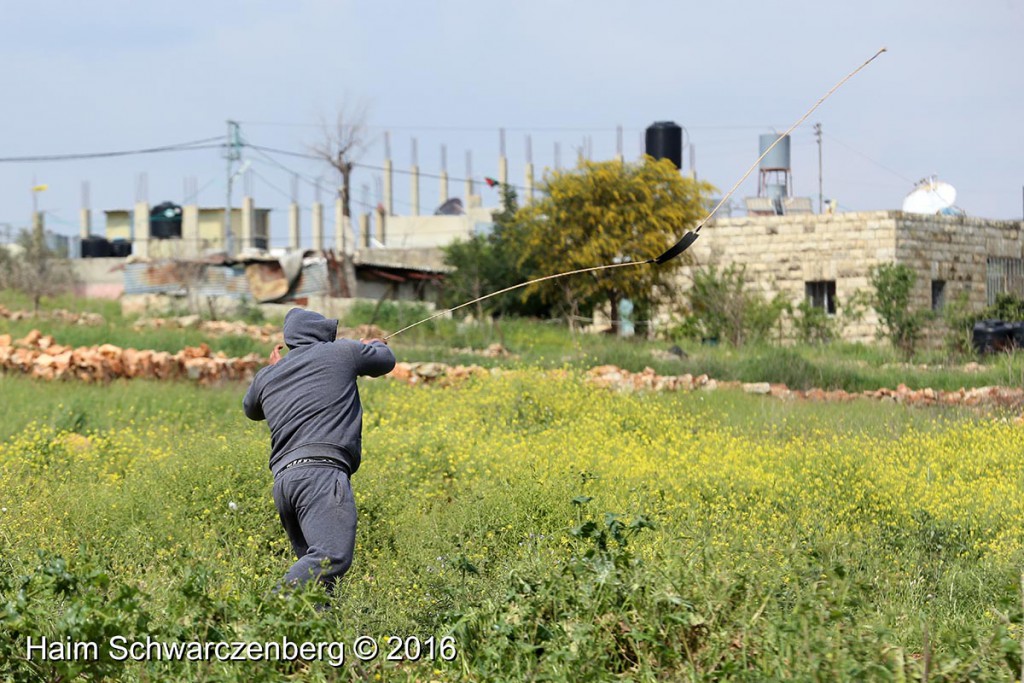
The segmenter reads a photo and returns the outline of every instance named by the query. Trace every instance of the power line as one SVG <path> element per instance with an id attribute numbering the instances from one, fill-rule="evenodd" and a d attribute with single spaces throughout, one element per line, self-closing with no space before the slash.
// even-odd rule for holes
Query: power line
<path id="1" fill-rule="evenodd" d="M 183 198 L 183 203 L 187 204 L 194 201 L 198 203 L 198 197 L 206 190 L 219 180 L 215 178 L 206 183 L 202 187 L 198 189 L 193 193 Z"/>
<path id="2" fill-rule="evenodd" d="M 264 177 L 264 176 L 254 169 L 252 169 L 252 173 L 260 180 L 266 185 L 280 194 L 290 201 L 290 197 L 289 193 L 280 188 L 270 181 Z"/>
<path id="3" fill-rule="evenodd" d="M 466 132 L 493 132 L 503 128 L 508 131 L 521 132 L 564 132 L 568 133 L 583 132 L 614 132 L 618 130 L 618 126 L 505 126 L 495 125 L 491 126 L 447 125 L 366 125 L 365 129 L 374 130 L 435 131 Z M 781 127 L 774 124 L 738 124 L 734 125 L 716 124 L 707 125 L 687 125 L 687 129 L 702 130 L 738 130 L 775 129 Z M 275 121 L 239 121 L 243 124 L 253 126 L 301 127 L 320 128 L 320 124 L 297 122 Z M 647 130 L 643 127 L 627 127 L 621 128 L 625 131 L 632 132 Z"/>
<path id="4" fill-rule="evenodd" d="M 246 142 L 246 146 L 259 151 L 281 154 L 310 160 L 323 161 L 323 158 L 315 155 L 285 150 L 259 145 L 254 145 Z M 387 171 L 384 167 L 361 163 L 354 163 L 354 167 L 381 172 Z M 442 179 L 441 175 L 419 171 L 416 175 L 420 177 L 434 179 Z M 392 172 L 407 175 L 413 175 L 412 171 L 400 168 L 393 168 Z M 511 183 L 504 183 L 507 185 L 518 190 L 526 191 L 529 188 Z M 468 179 L 463 178 L 448 176 L 448 180 L 452 182 L 464 182 Z M 471 179 L 475 182 L 478 179 Z M 539 187 L 534 189 L 539 191 Z"/>
<path id="5" fill-rule="evenodd" d="M 0 163 L 40 162 L 61 161 L 115 157 L 177 151 L 186 151 L 217 148 L 222 145 L 204 144 L 223 140 L 223 136 L 219 136 L 195 141 L 157 147 L 122 151 L 86 153 L 24 156 L 16 157 L 0 157 Z"/>
<path id="6" fill-rule="evenodd" d="M 826 138 L 837 143 L 882 169 L 902 179 L 911 184 L 916 183 L 904 175 L 890 168 L 861 152 L 855 148 L 832 135 L 822 133 Z"/>

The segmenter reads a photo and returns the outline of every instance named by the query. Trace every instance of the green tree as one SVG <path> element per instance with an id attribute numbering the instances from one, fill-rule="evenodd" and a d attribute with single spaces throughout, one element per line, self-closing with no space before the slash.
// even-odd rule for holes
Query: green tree
<path id="1" fill-rule="evenodd" d="M 443 301 L 445 306 L 452 307 L 526 281 L 528 277 L 529 265 L 519 266 L 518 242 L 520 238 L 516 217 L 518 209 L 517 195 L 514 188 L 507 184 L 501 184 L 502 206 L 494 215 L 494 224 L 491 232 L 485 235 L 477 234 L 466 240 L 459 240 L 444 248 L 446 264 L 456 269 L 445 278 Z M 543 316 L 549 313 L 550 307 L 542 303 L 536 296 L 523 299 L 514 292 L 509 292 L 478 303 L 472 308 L 480 320 L 486 315 L 524 315 Z"/>
<path id="2" fill-rule="evenodd" d="M 683 177 L 669 161 L 647 157 L 639 163 L 581 161 L 575 169 L 551 173 L 544 178 L 544 198 L 523 207 L 517 214 L 519 265 L 540 276 L 612 263 L 656 257 L 705 215 L 708 194 L 714 189 L 710 184 Z M 614 269 L 538 283 L 527 288 L 527 294 L 536 293 L 547 303 L 558 305 L 572 317 L 589 305 L 610 304 L 613 331 L 618 329 L 618 302 L 626 297 L 647 310 L 673 295 L 675 275 L 682 258 L 659 266 L 647 265 Z"/>
<path id="3" fill-rule="evenodd" d="M 888 263 L 871 268 L 870 281 L 873 289 L 872 306 L 878 315 L 882 326 L 880 335 L 885 337 L 908 359 L 912 357 L 921 336 L 923 326 L 929 312 L 911 309 L 910 296 L 916 281 L 915 271 L 905 264 Z"/>

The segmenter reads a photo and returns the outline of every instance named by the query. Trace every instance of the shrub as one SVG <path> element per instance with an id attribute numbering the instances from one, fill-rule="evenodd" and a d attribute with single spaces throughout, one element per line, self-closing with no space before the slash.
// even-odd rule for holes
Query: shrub
<path id="1" fill-rule="evenodd" d="M 789 306 L 780 293 L 769 301 L 762 294 L 749 291 L 746 287 L 745 267 L 733 264 L 720 271 L 713 265 L 693 271 L 693 285 L 687 294 L 690 311 L 676 331 L 683 336 L 697 337 L 708 340 L 725 340 L 737 347 L 751 340 L 765 340 Z"/>
<path id="2" fill-rule="evenodd" d="M 928 311 L 911 310 L 910 298 L 916 279 L 916 273 L 907 264 L 882 264 L 871 269 L 870 281 L 874 291 L 872 305 L 879 317 L 882 327 L 879 335 L 886 338 L 908 359 L 913 356 L 921 336 L 923 326 L 928 316 Z"/>
<path id="3" fill-rule="evenodd" d="M 827 343 L 839 336 L 840 326 L 837 318 L 828 314 L 823 308 L 813 306 L 805 300 L 796 307 L 792 316 L 793 327 L 797 338 L 800 342 L 808 344 Z"/>

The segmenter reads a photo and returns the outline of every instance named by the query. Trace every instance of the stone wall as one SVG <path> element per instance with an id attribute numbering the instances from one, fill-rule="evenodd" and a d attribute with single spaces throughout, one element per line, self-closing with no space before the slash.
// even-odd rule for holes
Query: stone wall
<path id="1" fill-rule="evenodd" d="M 967 217 L 925 216 L 894 212 L 897 223 L 896 257 L 898 261 L 913 267 L 918 274 L 914 295 L 915 304 L 921 308 L 931 307 L 931 283 L 935 280 L 946 281 L 945 300 L 949 303 L 965 292 L 971 309 L 983 308 L 987 303 L 986 281 L 988 257 L 1021 258 L 1024 245 L 1024 223 L 1008 221 L 994 221 Z"/>
<path id="2" fill-rule="evenodd" d="M 960 291 L 967 291 L 973 309 L 986 305 L 986 259 L 990 256 L 1021 257 L 1024 240 L 1024 223 L 976 218 L 914 215 L 896 211 L 728 218 L 715 220 L 702 229 L 701 236 L 688 252 L 694 264 L 683 268 L 680 277 L 684 289 L 692 279 L 692 268 L 712 264 L 720 268 L 732 264 L 745 265 L 748 282 L 768 298 L 781 291 L 794 305 L 804 300 L 806 282 L 834 280 L 840 309 L 857 291 L 870 292 L 870 268 L 882 263 L 901 262 L 912 266 L 918 274 L 914 297 L 916 307 L 931 308 L 931 280 L 946 280 L 946 302 L 952 301 Z M 874 341 L 878 322 L 873 310 L 868 309 L 861 321 L 846 325 L 842 336 L 851 341 Z"/>
<path id="3" fill-rule="evenodd" d="M 89 258 L 85 259 L 74 259 L 70 261 L 76 280 L 75 293 L 79 296 L 94 298 L 117 299 L 122 296 L 124 289 L 124 274 L 122 266 L 125 262 L 125 258 Z"/>

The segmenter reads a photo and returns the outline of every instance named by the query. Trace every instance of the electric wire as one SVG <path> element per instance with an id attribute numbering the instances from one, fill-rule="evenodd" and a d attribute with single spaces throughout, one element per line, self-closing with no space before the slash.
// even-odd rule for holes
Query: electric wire
<path id="1" fill-rule="evenodd" d="M 709 213 L 705 219 L 698 225 L 694 232 L 698 233 L 705 223 L 710 220 L 760 163 L 779 143 L 783 139 L 801 124 L 829 97 L 840 87 L 879 56 L 888 50 L 883 47 L 867 60 L 854 70 L 845 76 L 811 106 L 812 107 L 783 133 L 766 149 L 760 155 L 735 184 Z"/>
<path id="2" fill-rule="evenodd" d="M 307 153 L 298 152 L 249 143 L 245 143 L 245 146 L 260 151 L 285 155 L 311 160 L 323 161 L 323 157 Z M 352 165 L 357 168 L 381 172 L 388 171 L 385 167 L 357 162 Z M 474 182 L 486 182 L 487 176 L 480 178 L 466 178 L 451 176 L 447 176 L 448 181 L 457 183 L 469 181 Z M 442 179 L 442 175 L 420 171 L 415 174 L 423 178 L 436 179 Z M 507 182 L 501 183 L 517 190 L 526 192 L 532 189 L 525 186 Z M 392 172 L 404 175 L 414 175 L 413 171 L 407 169 L 391 167 Z M 538 192 L 542 191 L 540 187 L 534 186 L 533 191 Z"/>
<path id="3" fill-rule="evenodd" d="M 714 207 L 692 232 L 688 232 L 675 244 L 659 257 L 642 260 L 637 260 L 608 264 L 564 272 L 529 280 L 477 298 L 409 325 L 385 337 L 385 341 L 420 324 L 492 297 L 523 287 L 545 281 L 582 273 L 598 271 L 615 268 L 664 262 L 682 252 L 696 237 L 703 225 L 712 218 L 757 166 L 778 143 L 802 123 L 827 99 L 846 82 L 887 50 L 883 47 L 858 67 L 845 76 L 828 91 L 804 114 L 769 146 L 748 169 L 732 188 Z"/>
<path id="4" fill-rule="evenodd" d="M 105 152 L 41 155 L 6 157 L 0 157 L 0 163 L 42 162 L 105 158 L 178 151 L 188 151 L 217 148 L 223 146 L 218 144 L 205 144 L 223 140 L 225 136 L 218 136 L 194 141 L 141 149 Z"/>
<path id="5" fill-rule="evenodd" d="M 915 181 L 900 173 L 888 167 L 839 139 L 833 135 L 823 132 L 823 136 L 829 140 L 835 142 L 880 168 L 909 183 L 914 185 Z"/>
<path id="6" fill-rule="evenodd" d="M 393 130 L 416 131 L 485 132 L 492 133 L 498 130 L 514 132 L 572 132 L 583 133 L 606 132 L 615 133 L 619 126 L 599 126 L 595 127 L 577 126 L 527 126 L 523 125 L 509 126 L 495 125 L 491 126 L 445 125 L 390 125 L 379 124 L 364 126 L 370 130 L 388 131 Z M 775 129 L 780 127 L 774 124 L 713 124 L 703 125 L 686 125 L 687 130 L 738 130 Z M 321 128 L 320 124 L 303 122 L 265 121 L 237 121 L 248 126 L 296 127 Z M 620 130 L 630 133 L 643 131 L 647 128 L 624 126 Z"/>

